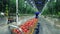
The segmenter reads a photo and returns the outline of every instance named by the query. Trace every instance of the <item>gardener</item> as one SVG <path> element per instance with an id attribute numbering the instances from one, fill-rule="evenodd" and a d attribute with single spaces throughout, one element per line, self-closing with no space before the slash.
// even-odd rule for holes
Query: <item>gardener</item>
<path id="1" fill-rule="evenodd" d="M 34 18 L 38 18 L 38 16 L 40 12 L 35 12 L 36 17 Z"/>

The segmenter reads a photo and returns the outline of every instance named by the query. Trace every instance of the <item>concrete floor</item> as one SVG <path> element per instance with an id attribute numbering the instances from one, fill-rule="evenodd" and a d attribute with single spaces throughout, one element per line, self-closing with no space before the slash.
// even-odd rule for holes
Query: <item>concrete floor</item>
<path id="1" fill-rule="evenodd" d="M 40 24 L 39 34 L 60 34 L 60 30 L 54 28 L 54 25 L 52 25 L 47 21 L 43 18 L 41 17 L 39 17 L 39 21 L 38 21 Z M 9 25 L 5 24 L 7 25 L 1 26 L 0 27 L 0 34 L 11 34 L 8 28 Z M 26 22 L 26 20 L 28 18 L 24 18 Z M 2 19 L 1 21 L 3 21 Z M 31 18 L 32 18 L 32 17 L 31 16 Z M 23 19 L 22 18 L 22 20 L 23 20 Z"/>
<path id="2" fill-rule="evenodd" d="M 48 21 L 41 17 L 39 17 L 39 22 L 41 26 L 40 25 L 40 29 L 39 34 L 60 34 L 60 29 L 57 29 L 53 26 L 55 25 L 53 25 Z M 42 28 L 42 29 L 41 30 L 41 28 Z"/>

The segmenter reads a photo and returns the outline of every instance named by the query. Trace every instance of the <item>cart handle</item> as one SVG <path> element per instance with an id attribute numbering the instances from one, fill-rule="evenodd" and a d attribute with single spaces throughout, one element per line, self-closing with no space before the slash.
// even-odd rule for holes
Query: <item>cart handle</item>
<path id="1" fill-rule="evenodd" d="M 21 28 L 15 25 L 11 25 L 8 27 L 12 27 L 17 29 L 23 34 L 24 34 Z"/>

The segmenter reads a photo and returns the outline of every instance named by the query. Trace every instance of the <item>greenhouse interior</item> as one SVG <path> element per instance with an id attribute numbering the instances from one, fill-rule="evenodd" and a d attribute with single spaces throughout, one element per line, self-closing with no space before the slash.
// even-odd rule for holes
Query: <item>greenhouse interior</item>
<path id="1" fill-rule="evenodd" d="M 0 34 L 60 34 L 60 0 L 0 0 Z"/>

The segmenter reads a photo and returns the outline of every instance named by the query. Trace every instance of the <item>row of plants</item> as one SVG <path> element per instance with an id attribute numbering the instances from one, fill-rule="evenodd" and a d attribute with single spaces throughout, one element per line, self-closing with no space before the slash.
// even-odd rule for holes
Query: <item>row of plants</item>
<path id="1" fill-rule="evenodd" d="M 16 13 L 16 0 L 0 0 L 0 12 L 3 12 L 8 14 L 12 13 Z M 37 8 L 32 7 L 28 2 L 26 3 L 25 4 L 25 0 L 18 0 L 18 10 L 19 14 L 34 14 L 34 12 L 38 11 Z"/>
<path id="2" fill-rule="evenodd" d="M 46 15 L 53 15 L 51 16 L 57 17 L 57 15 L 60 19 L 60 0 L 56 0 L 56 1 L 55 3 L 55 0 L 53 1 L 48 2 L 48 3 L 45 9 L 43 10 L 45 11 L 41 14 Z"/>

